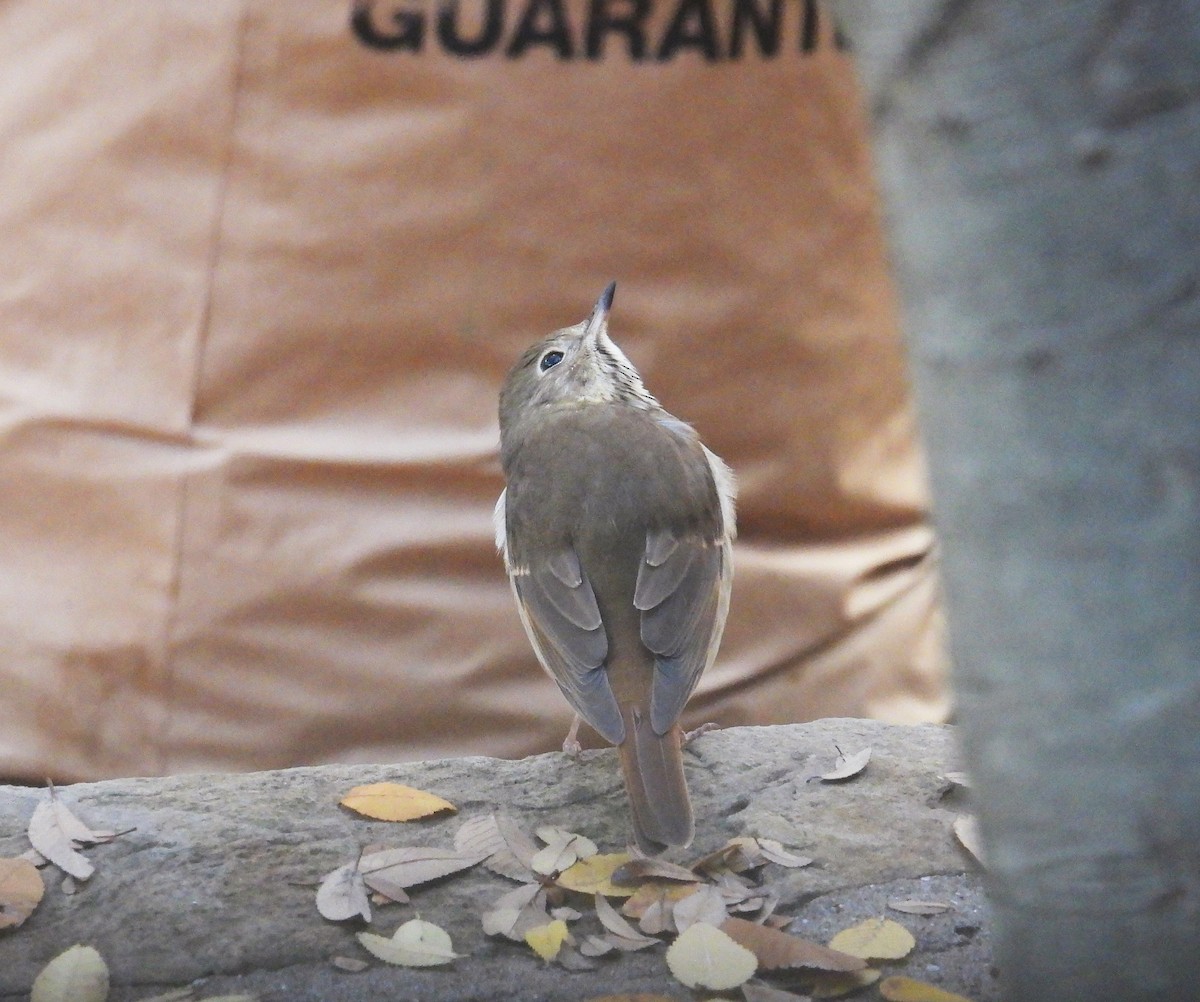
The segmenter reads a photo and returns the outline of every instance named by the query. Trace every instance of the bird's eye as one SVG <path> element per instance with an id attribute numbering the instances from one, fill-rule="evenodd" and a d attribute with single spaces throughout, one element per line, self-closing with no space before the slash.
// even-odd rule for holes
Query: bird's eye
<path id="1" fill-rule="evenodd" d="M 544 354 L 539 363 L 539 369 L 544 372 L 548 370 L 562 361 L 564 357 L 563 352 L 556 350 L 551 350 Z"/>

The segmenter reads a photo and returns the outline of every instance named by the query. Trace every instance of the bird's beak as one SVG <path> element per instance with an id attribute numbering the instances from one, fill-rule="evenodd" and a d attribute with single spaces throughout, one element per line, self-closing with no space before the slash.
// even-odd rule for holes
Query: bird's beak
<path id="1" fill-rule="evenodd" d="M 594 345 L 598 344 L 602 335 L 606 333 L 608 316 L 611 309 L 616 287 L 616 281 L 609 284 L 599 298 L 586 325 L 584 338 L 587 343 Z"/>

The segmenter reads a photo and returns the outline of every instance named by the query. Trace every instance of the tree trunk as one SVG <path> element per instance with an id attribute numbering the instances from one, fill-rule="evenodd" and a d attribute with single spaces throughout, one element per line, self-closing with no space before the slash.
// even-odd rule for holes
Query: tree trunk
<path id="1" fill-rule="evenodd" d="M 997 954 L 1007 1000 L 1177 1000 L 1200 997 L 1200 64 L 1200 5 L 1181 0 L 1045 2 L 843 0 L 835 9 L 859 63 L 874 118 L 877 161 L 906 315 L 913 377 L 931 468 L 964 747 L 975 780 L 997 926 Z"/>

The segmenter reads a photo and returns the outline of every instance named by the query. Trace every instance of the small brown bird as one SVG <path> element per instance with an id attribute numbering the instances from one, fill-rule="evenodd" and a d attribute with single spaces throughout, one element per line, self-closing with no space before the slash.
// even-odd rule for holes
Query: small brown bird
<path id="1" fill-rule="evenodd" d="M 525 352 L 508 375 L 500 397 L 501 456 L 507 485 L 495 508 L 496 534 L 525 628 L 537 656 L 579 716 L 618 748 L 638 846 L 649 855 L 690 843 L 695 828 L 683 771 L 680 714 L 705 669 L 715 658 L 727 615 L 731 583 L 735 488 L 729 467 L 702 445 L 693 428 L 668 413 L 645 388 L 635 368 L 608 336 L 607 323 L 616 283 L 605 289 L 588 321 L 555 332 Z"/>

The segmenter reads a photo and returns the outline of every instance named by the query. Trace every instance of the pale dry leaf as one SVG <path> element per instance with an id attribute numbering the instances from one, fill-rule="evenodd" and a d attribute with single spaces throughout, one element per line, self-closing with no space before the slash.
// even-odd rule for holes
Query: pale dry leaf
<path id="1" fill-rule="evenodd" d="M 590 894 L 600 893 L 610 897 L 626 897 L 632 895 L 633 889 L 626 886 L 619 886 L 612 881 L 612 875 L 615 870 L 630 860 L 631 856 L 626 852 L 607 854 L 597 854 L 585 860 L 581 860 L 559 874 L 555 879 L 555 883 L 562 888 Z"/>
<path id="2" fill-rule="evenodd" d="M 762 854 L 766 860 L 788 868 L 800 868 L 808 866 L 814 862 L 812 858 L 795 854 L 785 848 L 782 843 L 774 839 L 758 838 L 757 843 Z"/>
<path id="3" fill-rule="evenodd" d="M 94 866 L 77 850 L 75 841 L 62 829 L 62 818 L 70 815 L 57 809 L 59 805 L 52 791 L 50 799 L 40 801 L 35 808 L 27 829 L 27 836 L 32 846 L 50 862 L 77 879 L 86 880 L 94 873 Z"/>
<path id="4" fill-rule="evenodd" d="M 448 964 L 461 955 L 454 953 L 450 936 L 438 926 L 420 919 L 412 919 L 400 926 L 390 938 L 367 932 L 355 934 L 361 945 L 374 956 L 387 963 L 407 967 L 422 967 Z"/>
<path id="5" fill-rule="evenodd" d="M 579 952 L 586 957 L 599 957 L 611 952 L 615 949 L 611 942 L 600 936 L 593 934 L 586 934 L 579 942 Z"/>
<path id="6" fill-rule="evenodd" d="M 454 849 L 462 855 L 480 855 L 486 858 L 506 847 L 493 814 L 482 814 L 464 820 L 456 832 L 454 838 Z"/>
<path id="7" fill-rule="evenodd" d="M 502 811 L 496 818 L 497 826 L 507 848 L 514 858 L 524 867 L 529 868 L 533 857 L 539 849 L 534 840 L 515 820 Z"/>
<path id="8" fill-rule="evenodd" d="M 509 820 L 503 828 L 500 815 L 479 815 L 465 822 L 455 835 L 454 844 L 456 851 L 465 856 L 482 855 L 482 865 L 493 872 L 510 879 L 525 881 L 531 877 L 530 863 L 537 849 L 532 840 Z M 516 845 L 521 857 L 515 853 L 512 844 Z"/>
<path id="9" fill-rule="evenodd" d="M 553 876 L 568 869 L 580 860 L 572 838 L 568 835 L 563 837 L 553 839 L 543 848 L 536 853 L 531 861 L 531 869 L 536 873 L 545 876 Z"/>
<path id="10" fill-rule="evenodd" d="M 483 929 L 487 935 L 500 935 L 517 942 L 523 941 L 525 933 L 528 929 L 549 923 L 550 918 L 546 910 L 546 891 L 540 884 L 530 883 L 508 892 L 496 901 L 482 916 Z"/>
<path id="11" fill-rule="evenodd" d="M 822 774 L 818 777 L 824 782 L 838 782 L 852 778 L 863 772 L 871 757 L 872 750 L 869 746 L 851 755 L 839 754 L 835 760 L 834 767 L 831 771 Z"/>
<path id="12" fill-rule="evenodd" d="M 391 891 L 416 886 L 464 870 L 479 863 L 482 857 L 478 855 L 467 856 L 451 850 L 434 847 L 397 847 L 364 854 L 358 863 L 358 867 L 367 886 L 392 898 Z"/>
<path id="13" fill-rule="evenodd" d="M 972 788 L 972 784 L 969 775 L 964 771 L 948 771 L 943 774 L 943 778 L 953 786 L 958 786 L 968 790 Z"/>
<path id="14" fill-rule="evenodd" d="M 109 974 L 106 964 L 97 950 L 91 946 L 75 945 L 54 957 L 38 975 L 33 984 L 30 1002 L 106 1002 L 109 991 Z"/>
<path id="15" fill-rule="evenodd" d="M 689 883 L 695 883 L 697 879 L 695 872 L 689 868 L 658 858 L 639 858 L 631 860 L 617 869 L 613 875 L 613 882 L 623 885 L 640 885 L 645 881 L 651 879 Z"/>
<path id="16" fill-rule="evenodd" d="M 678 901 L 694 892 L 701 885 L 696 882 L 685 884 L 650 879 L 641 884 L 626 900 L 621 909 L 621 913 L 629 918 L 639 919 L 643 917 L 648 908 L 654 905 L 664 905 L 669 909 Z"/>
<path id="17" fill-rule="evenodd" d="M 35 849 L 31 847 L 23 852 L 19 857 L 27 860 L 32 863 L 35 867 L 41 868 L 49 864 L 49 860 Z"/>
<path id="18" fill-rule="evenodd" d="M 562 906 L 551 909 L 550 913 L 552 918 L 557 919 L 561 919 L 568 922 L 577 921 L 583 917 L 582 913 L 572 907 L 566 906 Z"/>
<path id="19" fill-rule="evenodd" d="M 814 975 L 808 986 L 809 993 L 813 999 L 835 998 L 857 992 L 879 980 L 882 974 L 879 970 L 868 968 L 864 970 L 844 973 L 822 973 Z"/>
<path id="20" fill-rule="evenodd" d="M 387 821 L 413 821 L 444 812 L 453 812 L 458 809 L 450 802 L 434 794 L 393 782 L 381 782 L 357 786 L 351 789 L 340 801 L 341 805 L 371 819 Z"/>
<path id="21" fill-rule="evenodd" d="M 747 982 L 741 986 L 744 1002 L 810 1002 L 810 997 L 798 995 L 772 986 L 754 982 Z"/>
<path id="22" fill-rule="evenodd" d="M 344 921 L 359 917 L 370 923 L 371 913 L 366 888 L 357 861 L 338 867 L 327 875 L 319 885 L 316 895 L 316 907 L 321 916 L 330 921 Z"/>
<path id="23" fill-rule="evenodd" d="M 370 966 L 369 963 L 359 958 L 338 955 L 331 958 L 330 961 L 331 965 L 340 970 L 350 973 L 359 973 L 365 970 Z"/>
<path id="24" fill-rule="evenodd" d="M 960 843 L 980 865 L 986 867 L 984 852 L 977 818 L 972 815 L 959 815 L 953 823 L 953 830 L 955 835 Z"/>
<path id="25" fill-rule="evenodd" d="M 688 987 L 721 991 L 737 987 L 749 979 L 757 969 L 757 960 L 753 952 L 733 941 L 729 936 L 713 926 L 705 923 L 696 923 L 681 933 L 668 949 L 666 955 L 667 964 L 675 978 Z"/>
<path id="26" fill-rule="evenodd" d="M 727 917 L 726 900 L 719 889 L 708 884 L 700 887 L 693 893 L 679 900 L 672 909 L 672 919 L 680 933 L 698 922 L 720 927 Z"/>
<path id="27" fill-rule="evenodd" d="M 728 918 L 719 927 L 736 942 L 749 949 L 756 955 L 760 967 L 767 970 L 805 968 L 829 972 L 851 972 L 865 969 L 866 963 L 858 957 L 801 938 L 788 933 L 762 926 L 744 919 Z"/>
<path id="28" fill-rule="evenodd" d="M 565 921 L 559 920 L 552 920 L 544 925 L 536 926 L 529 929 L 524 933 L 523 939 L 540 958 L 547 962 L 553 961 L 558 954 L 568 935 L 568 930 Z"/>
<path id="29" fill-rule="evenodd" d="M 891 976 L 880 982 L 879 991 L 882 997 L 890 1002 L 970 1002 L 970 1000 L 961 995 L 947 991 L 925 982 L 902 976 Z"/>
<path id="30" fill-rule="evenodd" d="M 606 938 L 617 948 L 627 952 L 631 952 L 658 945 L 660 941 L 653 937 L 645 935 L 632 927 L 608 902 L 601 894 L 594 895 L 595 907 L 598 919 L 610 935 Z"/>
<path id="31" fill-rule="evenodd" d="M 26 858 L 0 858 L 0 929 L 13 928 L 21 925 L 36 908 L 42 899 L 45 889 L 43 879 L 36 866 Z"/>
<path id="32" fill-rule="evenodd" d="M 906 957 L 916 947 L 915 937 L 900 923 L 884 918 L 871 918 L 839 932 L 829 942 L 830 948 L 867 960 L 897 960 Z"/>
<path id="33" fill-rule="evenodd" d="M 579 859 L 585 859 L 596 854 L 598 849 L 595 843 L 585 836 L 565 830 L 559 826 L 542 826 L 535 830 L 535 835 L 548 845 L 555 842 L 564 841 L 571 845 Z"/>
<path id="34" fill-rule="evenodd" d="M 74 877 L 68 874 L 63 877 L 60 887 L 61 892 L 66 895 L 72 895 L 76 893 L 78 889 L 77 883 Z"/>
<path id="35" fill-rule="evenodd" d="M 674 902 L 669 902 L 665 894 L 645 908 L 638 920 L 638 928 L 644 933 L 651 935 L 659 935 L 665 933 L 677 933 L 679 930 L 675 922 L 673 914 Z"/>
<path id="36" fill-rule="evenodd" d="M 930 916 L 940 914 L 954 909 L 954 905 L 950 902 L 929 900 L 911 899 L 889 899 L 886 907 L 903 913 L 922 916 Z"/>

